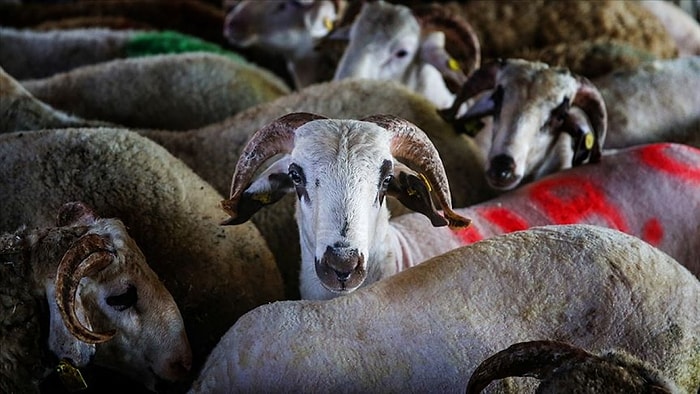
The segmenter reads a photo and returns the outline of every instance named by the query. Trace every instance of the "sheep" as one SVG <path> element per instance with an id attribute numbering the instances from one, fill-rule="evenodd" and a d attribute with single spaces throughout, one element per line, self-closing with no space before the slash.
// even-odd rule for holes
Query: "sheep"
<path id="1" fill-rule="evenodd" d="M 91 361 L 120 371 L 140 381 L 153 391 L 157 378 L 176 380 L 184 378 L 190 370 L 191 352 L 181 315 L 172 297 L 146 262 L 143 254 L 119 220 L 101 218 L 81 202 L 65 203 L 59 210 L 55 227 L 23 229 L 0 236 L 0 270 L 3 317 L 0 332 L 4 365 L 0 372 L 0 391 L 7 393 L 39 393 L 39 383 L 59 361 L 66 360 L 74 367 L 84 367 Z M 44 348 L 51 352 L 53 359 L 43 356 Z M 48 330 L 42 327 L 43 321 L 48 321 Z"/>
<path id="2" fill-rule="evenodd" d="M 510 190 L 523 183 L 561 169 L 600 159 L 603 149 L 611 149 L 652 142 L 668 141 L 688 143 L 700 147 L 700 77 L 700 57 L 687 57 L 660 62 L 649 63 L 627 72 L 616 72 L 592 81 L 571 73 L 565 68 L 551 67 L 544 63 L 513 59 L 490 62 L 472 75 L 451 107 L 440 112 L 448 120 L 454 119 L 463 102 L 481 93 L 480 99 L 454 122 L 459 131 L 473 119 L 488 116 L 493 118 L 491 127 L 480 128 L 482 147 L 487 154 L 486 176 L 490 185 L 498 190 Z M 647 86 L 659 87 L 650 91 Z"/>
<path id="3" fill-rule="evenodd" d="M 72 127 L 107 126 L 107 122 L 85 120 L 57 110 L 33 97 L 24 87 L 0 67 L 0 133 L 27 130 L 32 130 L 50 127 Z"/>
<path id="4" fill-rule="evenodd" d="M 10 4 L 0 4 L 0 25 L 8 27 L 23 28 L 33 28 L 51 30 L 65 28 L 105 26 L 105 21 L 116 27 L 125 25 L 129 28 L 161 30 L 173 30 L 221 45 L 226 44 L 221 32 L 224 16 L 220 7 L 197 0 L 110 0 L 92 3 L 78 2 Z"/>
<path id="5" fill-rule="evenodd" d="M 264 206 L 274 203 L 288 193 L 297 191 L 296 216 L 301 249 L 300 294 L 304 299 L 326 299 L 343 295 L 468 242 L 483 226 L 457 231 L 430 227 L 464 227 L 478 210 L 460 209 L 452 210 L 448 185 L 438 152 L 419 128 L 403 119 L 385 115 L 365 118 L 359 121 L 331 119 L 308 113 L 293 113 L 280 118 L 257 131 L 241 154 L 232 179 L 230 197 L 221 204 L 230 217 L 224 224 L 242 224 Z M 687 213 L 698 211 L 697 177 L 692 168 L 700 163 L 700 150 L 680 145 L 657 145 L 631 152 L 573 174 L 544 179 L 520 199 L 511 194 L 495 203 L 511 226 L 586 222 L 614 227 L 647 238 L 700 276 L 700 264 L 695 253 L 700 244 L 696 217 Z M 390 221 L 388 209 L 383 205 L 385 196 L 394 196 L 407 207 L 422 214 L 402 215 Z M 654 207 L 660 201 L 675 201 L 678 215 L 673 218 Z M 660 185 L 671 182 L 672 186 L 647 191 L 643 188 L 653 179 Z M 432 190 L 443 214 L 436 213 L 431 201 Z M 570 193 L 582 197 L 583 201 L 566 199 Z M 270 165 L 264 163 L 276 156 Z M 614 176 L 620 170 L 624 175 Z"/>
<path id="6" fill-rule="evenodd" d="M 19 80 L 43 78 L 78 67 L 123 58 L 168 53 L 203 51 L 221 54 L 244 63 L 243 58 L 235 53 L 194 37 L 171 31 L 157 32 L 134 30 L 116 30 L 104 28 L 91 28 L 45 31 L 39 31 L 27 29 L 0 28 L 0 40 L 3 44 L 0 48 L 0 64 L 10 75 Z"/>
<path id="7" fill-rule="evenodd" d="M 282 57 L 286 63 L 287 69 L 297 90 L 312 84 L 330 80 L 336 64 L 322 52 L 317 51 L 315 47 L 318 40 L 328 34 L 336 21 L 342 17 L 348 4 L 346 0 L 285 0 L 273 2 L 265 1 L 243 0 L 235 1 L 235 5 L 225 6 L 227 10 L 224 23 L 223 34 L 231 45 L 238 48 L 256 48 L 261 52 Z"/>
<path id="8" fill-rule="evenodd" d="M 261 68 L 236 62 L 224 56 L 204 53 L 181 54 L 150 56 L 145 58 L 121 59 L 81 67 L 43 79 L 22 81 L 22 85 L 38 99 L 56 108 L 85 118 L 98 119 L 134 128 L 160 128 L 172 130 L 185 130 L 217 122 L 243 109 L 288 94 L 289 89 L 280 78 Z M 134 84 L 143 88 L 133 89 Z"/>
<path id="9" fill-rule="evenodd" d="M 480 65 L 480 49 L 478 40 L 468 23 L 459 18 L 441 12 L 441 8 L 419 8 L 413 11 L 406 6 L 388 3 L 381 0 L 364 4 L 359 14 L 353 22 L 349 32 L 349 42 L 336 68 L 334 79 L 355 78 L 390 79 L 400 81 L 417 92 L 426 96 L 439 108 L 449 107 L 454 102 L 454 94 L 450 89 L 463 84 L 469 74 Z M 451 38 L 446 45 L 446 34 Z M 455 57 L 460 58 L 461 62 L 456 61 Z"/>
<path id="10" fill-rule="evenodd" d="M 495 195 L 483 178 L 482 156 L 473 142 L 452 132 L 450 126 L 439 117 L 434 106 L 425 98 L 394 81 L 360 80 L 350 79 L 317 84 L 270 102 L 264 103 L 244 111 L 220 123 L 203 128 L 175 134 L 167 131 L 138 131 L 143 135 L 157 142 L 182 160 L 223 195 L 228 195 L 231 183 L 231 173 L 246 143 L 256 130 L 279 117 L 291 112 L 310 111 L 334 118 L 361 118 L 377 112 L 396 115 L 414 123 L 426 132 L 440 153 L 452 190 L 452 201 L 455 206 L 464 206 L 487 200 Z M 288 230 L 296 227 L 294 216 L 294 199 L 290 195 L 277 204 L 268 207 L 254 216 L 252 220 L 263 234 L 275 256 L 284 278 L 289 298 L 299 298 L 298 274 L 300 251 L 298 232 Z"/>
<path id="11" fill-rule="evenodd" d="M 653 366 L 685 392 L 695 393 L 700 387 L 700 281 L 670 257 L 639 239 L 611 229 L 586 225 L 544 227 L 511 233 L 453 250 L 354 293 L 328 301 L 284 301 L 258 307 L 237 320 L 213 350 L 190 391 L 194 393 L 250 392 L 464 392 L 469 374 L 489 355 L 514 343 L 535 340 L 559 340 L 595 352 L 612 348 L 622 350 Z M 490 392 L 532 392 L 532 382 L 513 377 Z"/>
<path id="12" fill-rule="evenodd" d="M 669 1 L 655 0 L 641 1 L 641 5 L 654 14 L 661 22 L 675 41 L 678 48 L 680 56 L 689 56 L 700 55 L 700 25 L 696 19 L 680 7 Z"/>
<path id="13" fill-rule="evenodd" d="M 184 164 L 154 142 L 125 129 L 98 128 L 94 129 L 68 129 L 10 133 L 0 135 L 0 200 L 4 203 L 0 215 L 0 231 L 12 231 L 22 225 L 41 227 L 51 225 L 57 208 L 67 201 L 81 200 L 106 217 L 119 217 L 127 227 L 153 269 L 173 296 L 182 314 L 193 351 L 193 370 L 197 369 L 223 333 L 239 316 L 258 305 L 284 298 L 281 278 L 273 257 L 259 231 L 252 225 L 226 229 L 218 224 L 227 216 L 218 207 L 222 196 Z"/>
<path id="14" fill-rule="evenodd" d="M 590 353 L 582 349 L 562 342 L 552 341 L 530 341 L 515 344 L 483 361 L 474 372 L 468 383 L 466 393 L 471 394 L 479 394 L 493 379 L 500 379 L 510 376 L 529 376 L 543 380 L 537 388 L 536 393 L 577 393 L 575 394 L 610 392 L 631 392 L 680 393 L 676 385 L 661 374 L 657 369 L 623 351 L 607 351 L 599 356 Z"/>

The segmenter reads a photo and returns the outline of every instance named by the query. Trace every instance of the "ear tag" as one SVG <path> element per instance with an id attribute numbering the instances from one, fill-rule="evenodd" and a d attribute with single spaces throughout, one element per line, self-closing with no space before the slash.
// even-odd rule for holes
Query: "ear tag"
<path id="1" fill-rule="evenodd" d="M 432 192 L 432 188 L 430 183 L 427 179 L 422 173 L 418 173 L 418 175 L 426 186 L 428 192 Z"/>
<path id="2" fill-rule="evenodd" d="M 270 204 L 272 201 L 271 197 L 269 193 L 257 193 L 252 196 L 252 200 L 253 200 L 257 201 L 265 205 Z"/>
<path id="3" fill-rule="evenodd" d="M 333 29 L 333 24 L 334 26 L 333 20 L 329 17 L 325 17 L 323 21 L 323 24 L 325 28 L 329 31 Z"/>
<path id="4" fill-rule="evenodd" d="M 460 71 L 460 67 L 458 61 L 455 59 L 451 57 L 450 57 L 447 62 L 447 65 L 450 70 L 455 71 Z"/>
<path id="5" fill-rule="evenodd" d="M 66 389 L 71 392 L 75 392 L 84 390 L 88 387 L 80 371 L 75 367 L 68 361 L 66 359 L 62 359 L 56 367 L 56 371 L 61 381 Z"/>
<path id="6" fill-rule="evenodd" d="M 584 140 L 584 145 L 586 149 L 587 150 L 591 150 L 593 147 L 595 139 L 594 135 L 591 133 L 587 133 Z"/>

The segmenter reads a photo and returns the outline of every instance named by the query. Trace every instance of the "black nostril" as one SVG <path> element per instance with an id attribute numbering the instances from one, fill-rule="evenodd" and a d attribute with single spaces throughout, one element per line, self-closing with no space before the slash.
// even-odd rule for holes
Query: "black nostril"
<path id="1" fill-rule="evenodd" d="M 491 161 L 490 166 L 488 174 L 491 178 L 499 180 L 506 180 L 512 178 L 514 175 L 515 167 L 515 163 L 513 158 L 507 155 L 503 154 L 495 156 Z"/>
<path id="2" fill-rule="evenodd" d="M 334 271 L 338 280 L 338 281 L 345 282 L 348 280 L 352 272 L 353 271 L 345 272 L 341 272 L 337 270 L 334 269 L 333 271 Z"/>

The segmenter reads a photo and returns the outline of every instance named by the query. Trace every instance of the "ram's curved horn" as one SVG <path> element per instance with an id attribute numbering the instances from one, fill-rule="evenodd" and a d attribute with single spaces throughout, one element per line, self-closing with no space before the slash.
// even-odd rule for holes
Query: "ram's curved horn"
<path id="1" fill-rule="evenodd" d="M 468 383 L 466 393 L 471 394 L 478 394 L 489 385 L 492 381 L 513 376 L 528 376 L 540 379 L 551 373 L 551 371 L 565 363 L 584 359 L 595 356 L 583 350 L 561 342 L 549 341 L 529 341 L 515 344 L 493 355 L 482 362 L 473 373 Z"/>
<path id="2" fill-rule="evenodd" d="M 297 128 L 310 121 L 328 118 L 310 113 L 298 112 L 285 115 L 258 130 L 247 144 L 238 161 L 233 175 L 229 199 L 222 200 L 222 208 L 232 217 L 221 224 L 227 225 L 238 216 L 238 203 L 243 193 L 249 186 L 256 171 L 265 161 L 278 154 L 291 152 L 294 145 L 294 134 Z"/>
<path id="3" fill-rule="evenodd" d="M 607 113 L 604 100 L 598 89 L 585 77 L 576 77 L 580 85 L 570 105 L 581 108 L 587 115 L 590 122 L 594 130 L 596 142 L 591 153 L 591 162 L 596 162 L 600 160 L 602 149 L 607 131 Z"/>
<path id="4" fill-rule="evenodd" d="M 414 124 L 404 119 L 390 115 L 374 115 L 361 120 L 374 123 L 386 129 L 392 134 L 391 141 L 391 152 L 393 156 L 411 166 L 425 176 L 433 189 L 443 212 L 447 224 L 452 227 L 464 227 L 469 225 L 471 221 L 454 212 L 451 205 L 451 197 L 447 177 L 439 153 L 427 136 Z"/>
<path id="5" fill-rule="evenodd" d="M 470 75 L 458 94 L 450 108 L 439 110 L 439 114 L 448 122 L 454 122 L 461 105 L 468 100 L 481 92 L 495 88 L 498 73 L 506 64 L 506 60 L 497 59 L 488 62 L 484 64 Z"/>
<path id="6" fill-rule="evenodd" d="M 64 255 L 58 266 L 56 276 L 56 301 L 63 320 L 70 332 L 81 341 L 91 344 L 101 343 L 110 340 L 115 334 L 114 329 L 107 332 L 95 332 L 83 325 L 80 321 L 75 310 L 78 287 L 82 278 L 90 276 L 109 266 L 115 258 L 114 252 L 107 244 L 103 237 L 95 234 L 87 234 L 75 241 Z"/>

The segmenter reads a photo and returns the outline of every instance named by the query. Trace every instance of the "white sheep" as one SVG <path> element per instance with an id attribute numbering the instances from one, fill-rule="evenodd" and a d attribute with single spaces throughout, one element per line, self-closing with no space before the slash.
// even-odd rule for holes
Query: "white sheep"
<path id="1" fill-rule="evenodd" d="M 63 205 L 59 210 L 55 227 L 23 229 L 0 236 L 0 270 L 3 318 L 0 327 L 1 352 L 4 365 L 0 372 L 0 391 L 7 393 L 39 392 L 39 382 L 49 374 L 59 361 L 65 360 L 74 367 L 83 367 L 92 362 L 114 369 L 140 381 L 153 391 L 157 378 L 176 380 L 184 378 L 191 368 L 191 351 L 180 312 L 171 295 L 148 265 L 143 254 L 120 220 L 100 218 L 82 203 L 74 202 Z M 50 358 L 41 357 L 47 348 L 58 360 L 47 362 Z M 48 329 L 42 328 L 43 320 L 48 321 Z"/>
<path id="2" fill-rule="evenodd" d="M 615 72 L 592 82 L 563 68 L 551 67 L 544 63 L 513 59 L 491 62 L 473 74 L 465 85 L 451 108 L 440 112 L 448 119 L 453 119 L 463 103 L 479 94 L 480 98 L 455 123 L 458 130 L 463 130 L 470 121 L 484 117 L 492 117 L 492 126 L 475 130 L 486 134 L 479 137 L 487 157 L 486 176 L 490 185 L 501 190 L 512 189 L 524 181 L 529 181 L 558 170 L 600 159 L 603 149 L 619 148 L 646 143 L 666 141 L 683 142 L 700 147 L 700 56 L 647 63 L 631 71 Z"/>
<path id="3" fill-rule="evenodd" d="M 103 120 L 129 127 L 142 128 L 159 128 L 171 130 L 185 130 L 217 122 L 242 110 L 287 94 L 291 92 L 282 80 L 268 71 L 250 64 L 243 64 L 221 55 L 202 53 L 161 55 L 129 59 L 120 59 L 81 67 L 43 79 L 21 81 L 22 85 L 38 99 L 60 110 L 85 118 Z"/>
<path id="4" fill-rule="evenodd" d="M 241 62 L 245 62 L 241 56 L 233 52 L 224 50 L 215 44 L 203 41 L 197 38 L 172 31 L 121 30 L 101 28 L 64 29 L 47 31 L 31 29 L 17 29 L 6 27 L 0 27 L 0 40 L 3 44 L 0 48 L 0 66 L 17 80 L 43 78 L 78 67 L 123 58 L 153 55 L 159 54 L 203 51 L 221 54 Z"/>
<path id="5" fill-rule="evenodd" d="M 687 11 L 670 1 L 658 0 L 646 0 L 639 3 L 643 6 L 657 17 L 675 41 L 679 51 L 679 56 L 689 56 L 700 55 L 700 23 L 691 15 Z M 696 8 L 698 6 L 696 1 Z"/>
<path id="6" fill-rule="evenodd" d="M 483 361 L 472 374 L 466 389 L 467 394 L 478 394 L 495 379 L 502 379 L 509 376 L 528 376 L 542 380 L 535 392 L 541 394 L 571 393 L 582 394 L 591 394 L 604 392 L 633 393 L 650 392 L 672 394 L 682 393 L 673 382 L 663 376 L 657 369 L 626 352 L 614 350 L 606 351 L 600 355 L 592 354 L 581 348 L 557 341 L 530 341 L 514 344 Z"/>
<path id="7" fill-rule="evenodd" d="M 272 254 L 255 226 L 249 225 L 238 228 L 226 228 L 219 225 L 226 216 L 219 206 L 222 196 L 181 162 L 156 143 L 125 129 L 102 128 L 98 129 L 64 129 L 0 134 L 0 197 L 3 207 L 0 217 L 0 231 L 12 231 L 20 226 L 43 227 L 53 224 L 56 210 L 67 201 L 81 200 L 104 216 L 120 218 L 129 229 L 130 234 L 140 247 L 152 269 L 156 272 L 177 303 L 182 314 L 193 351 L 193 369 L 197 368 L 223 333 L 241 315 L 255 306 L 283 298 L 283 285 Z"/>
<path id="8" fill-rule="evenodd" d="M 36 99 L 18 82 L 0 67 L 0 133 L 27 130 L 33 130 L 46 128 L 104 126 L 109 124 L 106 122 L 85 120 L 56 109 Z"/>
<path id="9" fill-rule="evenodd" d="M 469 242 L 478 234 L 483 237 L 506 231 L 485 221 L 474 230 L 469 228 L 457 231 L 438 227 L 449 225 L 457 227 L 469 224 L 471 214 L 480 210 L 451 209 L 449 188 L 439 155 L 424 133 L 409 121 L 386 115 L 377 115 L 359 121 L 331 119 L 308 113 L 293 113 L 280 118 L 256 132 L 240 156 L 232 180 L 230 198 L 223 202 L 223 208 L 232 216 L 225 224 L 242 224 L 263 207 L 276 202 L 286 194 L 297 191 L 296 216 L 301 249 L 300 291 L 302 298 L 325 299 L 351 292 L 359 287 L 387 277 L 436 255 Z M 700 163 L 700 151 L 683 145 L 659 144 L 620 154 L 603 163 L 581 167 L 579 172 L 543 180 L 518 196 L 505 196 L 496 203 L 505 221 L 521 228 L 544 224 L 589 223 L 604 225 L 649 239 L 700 276 L 700 264 L 695 253 L 700 242 L 696 234 L 698 218 L 688 212 L 698 212 L 697 174 L 691 169 Z M 426 216 L 407 214 L 389 221 L 389 211 L 383 203 L 385 196 L 394 196 L 407 207 Z M 676 209 L 672 219 L 665 206 L 674 200 Z M 443 213 L 436 212 L 431 201 L 431 192 Z M 647 184 L 667 184 L 648 191 Z M 567 198 L 570 193 L 583 200 Z"/>
<path id="10" fill-rule="evenodd" d="M 415 91 L 425 96 L 439 108 L 449 107 L 454 102 L 454 94 L 449 87 L 461 86 L 469 74 L 480 65 L 480 48 L 478 39 L 466 21 L 440 12 L 442 8 L 436 8 L 419 12 L 402 5 L 388 3 L 380 0 L 365 3 L 349 29 L 349 42 L 336 68 L 334 79 L 357 78 L 384 79 L 399 81 Z M 455 58 L 459 54 L 463 58 L 462 65 Z M 447 33 L 451 37 L 450 44 L 446 44 Z"/>
<path id="11" fill-rule="evenodd" d="M 225 3 L 227 13 L 224 23 L 223 34 L 232 46 L 243 48 L 256 48 L 269 55 L 281 56 L 286 62 L 287 68 L 297 90 L 314 83 L 330 80 L 336 64 L 323 53 L 315 50 L 318 40 L 329 33 L 336 22 L 342 18 L 348 3 L 344 0 L 292 0 L 270 1 L 240 0 L 229 6 Z"/>
<path id="12" fill-rule="evenodd" d="M 595 226 L 578 225 L 545 227 L 512 233 L 453 250 L 352 294 L 327 301 L 285 301 L 262 306 L 241 317 L 223 337 L 210 356 L 190 392 L 197 393 L 258 392 L 464 392 L 468 377 L 482 359 L 512 344 L 532 340 L 557 340 L 596 352 L 612 348 L 627 352 L 656 368 L 686 392 L 695 393 L 700 386 L 700 281 L 666 254 L 633 236 Z M 532 383 L 521 377 L 495 383 L 492 392 L 532 392 Z"/>

